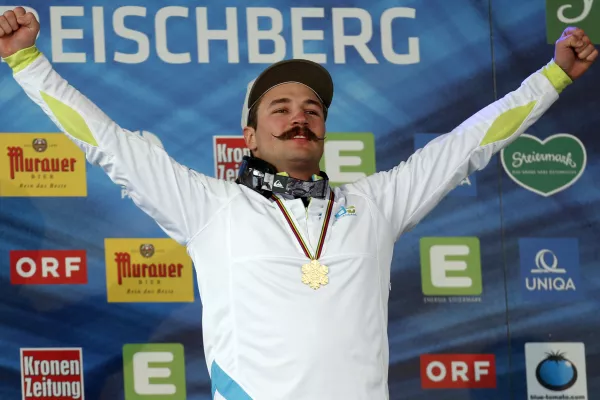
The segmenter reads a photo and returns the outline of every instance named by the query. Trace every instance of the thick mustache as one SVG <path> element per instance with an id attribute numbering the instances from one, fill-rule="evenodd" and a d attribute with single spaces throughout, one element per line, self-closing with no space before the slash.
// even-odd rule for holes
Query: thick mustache
<path id="1" fill-rule="evenodd" d="M 310 141 L 321 141 L 326 139 L 324 138 L 320 138 L 306 126 L 295 126 L 278 136 L 272 135 L 278 139 L 283 140 L 289 140 L 293 139 L 297 135 L 302 134 Z"/>

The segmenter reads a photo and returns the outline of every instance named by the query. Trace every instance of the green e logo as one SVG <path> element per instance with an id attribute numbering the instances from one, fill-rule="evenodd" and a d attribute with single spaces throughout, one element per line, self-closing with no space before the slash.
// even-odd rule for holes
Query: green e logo
<path id="1" fill-rule="evenodd" d="M 350 183 L 367 176 L 375 173 L 375 150 L 374 137 L 372 133 L 327 133 L 324 145 L 324 153 L 320 163 L 320 168 L 328 174 L 331 186 L 336 186 L 347 183 Z"/>
<path id="2" fill-rule="evenodd" d="M 182 344 L 125 344 L 123 350 L 125 400 L 186 400 L 186 388 L 184 350 Z"/>
<path id="3" fill-rule="evenodd" d="M 434 296 L 443 295 L 480 295 L 482 291 L 482 284 L 480 250 L 479 238 L 475 237 L 423 237 L 420 241 L 422 288 L 424 294 Z"/>

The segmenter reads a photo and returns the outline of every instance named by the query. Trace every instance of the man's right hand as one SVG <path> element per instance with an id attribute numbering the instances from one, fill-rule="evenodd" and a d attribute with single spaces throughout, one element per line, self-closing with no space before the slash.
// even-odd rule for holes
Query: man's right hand
<path id="1" fill-rule="evenodd" d="M 5 58 L 23 49 L 33 46 L 35 43 L 37 35 L 40 29 L 39 23 L 33 14 L 27 11 L 22 7 L 17 7 L 11 11 L 7 11 L 2 15 L 0 15 L 0 57 Z"/>

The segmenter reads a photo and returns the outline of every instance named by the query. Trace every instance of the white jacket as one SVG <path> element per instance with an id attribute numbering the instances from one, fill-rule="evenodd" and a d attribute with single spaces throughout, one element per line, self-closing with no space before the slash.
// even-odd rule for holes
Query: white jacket
<path id="1" fill-rule="evenodd" d="M 135 204 L 154 219 L 171 238 L 186 246 L 195 266 L 203 308 L 204 349 L 215 397 L 228 399 L 359 400 L 387 399 L 388 345 L 387 331 L 390 270 L 394 243 L 402 233 L 412 228 L 450 191 L 471 173 L 486 166 L 492 156 L 515 139 L 540 117 L 558 98 L 559 92 L 571 82 L 568 76 L 553 62 L 528 77 L 518 89 L 480 111 L 451 132 L 436 139 L 394 168 L 334 189 L 335 200 L 320 262 L 328 266 L 329 283 L 315 290 L 302 283 L 301 266 L 309 262 L 276 203 L 242 186 L 207 176 L 179 164 L 161 148 L 119 126 L 56 73 L 49 61 L 33 46 L 7 58 L 16 79 L 31 99 L 39 105 L 64 133 L 84 151 L 89 162 L 102 168 L 116 184 L 125 186 Z M 300 199 L 282 201 L 313 253 L 319 237 L 328 200 L 313 199 L 306 210 Z M 355 213 L 334 217 L 342 208 L 354 207 Z"/>

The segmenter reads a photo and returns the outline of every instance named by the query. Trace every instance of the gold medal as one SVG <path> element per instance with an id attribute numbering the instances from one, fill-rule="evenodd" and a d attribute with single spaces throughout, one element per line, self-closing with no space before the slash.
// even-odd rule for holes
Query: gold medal
<path id="1" fill-rule="evenodd" d="M 271 195 L 282 212 L 288 224 L 291 228 L 295 236 L 302 248 L 305 254 L 311 261 L 301 267 L 302 277 L 302 282 L 315 290 L 319 289 L 321 286 L 329 283 L 328 271 L 328 267 L 317 261 L 321 254 L 333 207 L 334 199 L 334 193 L 330 190 L 330 197 L 321 232 L 315 255 L 311 255 L 308 247 L 302 238 L 291 217 L 283 205 L 280 199 L 273 195 Z"/>
<path id="2" fill-rule="evenodd" d="M 326 285 L 329 280 L 327 275 L 328 273 L 328 267 L 324 265 L 320 264 L 319 260 L 313 259 L 311 262 L 302 266 L 302 282 L 308 285 L 312 288 L 316 290 L 322 285 Z"/>

